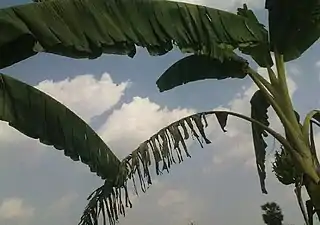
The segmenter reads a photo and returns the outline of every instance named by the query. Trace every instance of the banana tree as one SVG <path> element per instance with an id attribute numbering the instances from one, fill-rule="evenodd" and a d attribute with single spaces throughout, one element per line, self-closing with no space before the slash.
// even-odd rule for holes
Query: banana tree
<path id="1" fill-rule="evenodd" d="M 314 211 L 320 218 L 320 179 L 318 171 L 319 165 L 313 137 L 313 125 L 320 126 L 320 110 L 312 110 L 301 123 L 288 92 L 285 67 L 286 62 L 299 58 L 320 37 L 320 0 L 307 0 L 302 3 L 298 3 L 286 1 L 266 0 L 266 8 L 269 13 L 269 31 L 259 22 L 253 12 L 244 5 L 236 14 L 208 7 L 172 1 L 156 0 L 39 0 L 29 4 L 0 9 L 0 28 L 3 32 L 0 37 L 0 68 L 7 67 L 41 52 L 51 53 L 74 58 L 86 58 L 93 59 L 105 54 L 118 54 L 133 57 L 137 46 L 146 48 L 151 56 L 162 55 L 177 47 L 184 53 L 192 53 L 175 63 L 156 81 L 160 91 L 166 91 L 186 83 L 198 80 L 236 78 L 250 77 L 259 89 L 251 98 L 251 115 L 247 116 L 227 111 L 214 111 L 198 113 L 177 121 L 162 129 L 122 160 L 118 159 L 106 144 L 85 122 L 70 110 L 49 96 L 34 88 L 7 75 L 0 74 L 0 100 L 1 104 L 0 119 L 30 137 L 38 139 L 43 143 L 65 151 L 65 155 L 76 161 L 80 160 L 104 180 L 104 184 L 89 196 L 89 202 L 81 218 L 80 225 L 98 224 L 100 214 L 105 224 L 107 217 L 112 225 L 117 221 L 120 214 L 125 214 L 125 207 L 131 207 L 127 186 L 131 179 L 135 185 L 135 178 L 139 179 L 141 190 L 146 191 L 146 185 L 152 184 L 150 167 L 154 165 L 156 174 L 161 174 L 163 170 L 170 170 L 172 163 L 183 161 L 183 155 L 190 156 L 185 140 L 193 137 L 197 139 L 201 145 L 210 143 L 205 132 L 207 115 L 215 115 L 224 132 L 228 117 L 233 116 L 251 123 L 256 161 L 262 192 L 267 193 L 265 185 L 265 136 L 269 134 L 281 143 L 282 148 L 274 165 L 279 181 L 285 184 L 295 183 L 299 202 L 307 224 L 311 223 Z M 274 109 L 285 130 L 284 136 L 270 128 L 267 114 L 270 107 Z M 250 56 L 259 66 L 268 69 L 269 80 L 265 78 L 250 66 L 244 56 Z M 304 186 L 310 197 L 307 206 L 308 215 L 306 215 L 299 191 Z M 273 70 L 272 53 L 275 57 L 276 70 Z"/>

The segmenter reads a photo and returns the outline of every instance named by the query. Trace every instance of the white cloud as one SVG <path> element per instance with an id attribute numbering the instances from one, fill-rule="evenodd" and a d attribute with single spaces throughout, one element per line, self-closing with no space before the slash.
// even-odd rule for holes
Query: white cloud
<path id="1" fill-rule="evenodd" d="M 298 64 L 291 62 L 292 63 L 288 63 L 287 66 L 287 72 L 289 75 L 298 76 L 301 74 L 301 69 Z"/>
<path id="2" fill-rule="evenodd" d="M 200 5 L 208 6 L 209 7 L 216 8 L 224 10 L 229 10 L 234 11 L 238 8 L 236 7 L 242 6 L 243 2 L 247 4 L 249 8 L 260 9 L 262 9 L 264 6 L 264 1 L 262 0 L 232 0 L 228 1 L 222 0 L 177 0 L 177 1 L 195 4 Z"/>
<path id="3" fill-rule="evenodd" d="M 59 199 L 52 203 L 52 204 L 49 208 L 50 214 L 58 214 L 63 213 L 71 207 L 73 203 L 77 200 L 79 196 L 78 194 L 74 192 L 71 192 L 63 196 Z"/>
<path id="4" fill-rule="evenodd" d="M 200 213 L 199 212 L 203 207 L 203 202 L 195 195 L 191 195 L 186 189 L 178 188 L 171 188 L 166 185 L 162 187 L 161 191 L 158 196 L 157 205 L 161 208 L 158 210 L 165 212 L 167 218 L 166 224 L 171 225 L 183 224 L 187 224 L 193 219 L 198 217 Z"/>
<path id="5" fill-rule="evenodd" d="M 14 162 L 18 165 L 32 166 L 39 161 L 44 151 L 48 150 L 48 147 L 43 145 L 37 140 L 32 139 L 24 135 L 12 127 L 11 127 L 6 123 L 0 121 L 0 140 L 1 144 L 0 157 L 0 168 L 8 166 Z"/>
<path id="6" fill-rule="evenodd" d="M 123 95 L 125 90 L 128 86 L 129 82 L 125 82 L 118 84 L 114 83 L 111 77 L 108 73 L 104 73 L 100 79 L 96 79 L 93 75 L 81 75 L 71 79 L 68 78 L 62 81 L 54 82 L 51 80 L 46 80 L 39 83 L 36 87 L 37 88 L 53 97 L 64 104 L 75 112 L 83 119 L 88 123 L 92 117 L 100 115 L 107 110 L 111 109 L 115 104 L 117 104 Z"/>
<path id="7" fill-rule="evenodd" d="M 11 198 L 5 199 L 3 200 L 0 206 L 0 219 L 10 220 L 13 219 L 27 219 L 33 216 L 34 214 L 34 210 L 35 210 L 32 206 L 26 205 L 24 203 L 22 199 L 14 197 L 15 198 Z"/>
<path id="8" fill-rule="evenodd" d="M 204 210 L 205 211 L 203 198 L 199 198 L 199 196 L 195 194 L 191 195 L 186 189 L 170 188 L 167 187 L 162 189 L 163 190 L 162 195 L 158 198 L 157 203 L 163 210 L 164 208 L 168 221 L 166 224 L 171 225 L 177 225 L 188 224 L 192 219 L 201 217 Z"/>
<path id="9" fill-rule="evenodd" d="M 134 150 L 142 142 L 147 139 L 152 135 L 165 126 L 181 118 L 195 113 L 195 110 L 191 109 L 185 109 L 179 108 L 171 110 L 164 108 L 155 103 L 150 101 L 148 98 L 134 97 L 130 103 L 123 104 L 120 109 L 114 111 L 108 118 L 104 125 L 100 128 L 99 132 L 102 137 L 115 152 L 117 156 L 123 157 Z"/>
<path id="10" fill-rule="evenodd" d="M 187 193 L 185 190 L 180 190 L 170 189 L 166 191 L 163 196 L 158 199 L 158 205 L 162 207 L 165 207 L 170 206 L 175 204 L 184 203 L 187 199 L 188 198 Z"/>
<path id="11" fill-rule="evenodd" d="M 315 64 L 316 69 L 317 68 L 320 68 L 320 61 L 317 61 Z M 320 73 L 319 75 L 319 82 L 320 80 Z"/>
<path id="12" fill-rule="evenodd" d="M 223 161 L 219 156 L 213 156 L 213 163 L 217 165 L 221 164 Z"/>

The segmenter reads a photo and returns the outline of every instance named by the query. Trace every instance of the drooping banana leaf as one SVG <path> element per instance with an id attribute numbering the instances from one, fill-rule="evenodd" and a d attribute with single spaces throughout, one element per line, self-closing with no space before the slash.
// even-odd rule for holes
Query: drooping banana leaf
<path id="1" fill-rule="evenodd" d="M 195 114 L 179 120 L 162 129 L 142 144 L 121 162 L 120 171 L 118 178 L 119 183 L 117 187 L 113 187 L 107 182 L 91 194 L 88 198 L 89 202 L 81 218 L 79 225 L 88 225 L 95 224 L 101 214 L 104 222 L 108 219 L 110 224 L 115 224 L 120 215 L 125 215 L 125 207 L 132 206 L 129 197 L 127 187 L 129 180 L 132 180 L 136 191 L 137 191 L 135 179 L 139 180 L 142 192 L 146 191 L 148 185 L 152 185 L 152 181 L 150 167 L 154 166 L 157 175 L 161 175 L 165 169 L 168 173 L 173 164 L 180 163 L 184 160 L 184 156 L 191 157 L 186 141 L 191 137 L 199 142 L 200 146 L 211 143 L 206 134 L 205 129 L 208 125 L 207 115 L 215 115 L 222 130 L 226 132 L 225 128 L 227 124 L 228 116 L 234 116 L 256 124 L 272 135 L 282 144 L 288 148 L 291 148 L 283 137 L 279 134 L 260 122 L 251 118 L 233 112 L 223 111 L 210 111 Z"/>
<path id="2" fill-rule="evenodd" d="M 40 140 L 40 142 L 47 145 L 51 145 L 60 150 L 64 150 L 64 154 L 73 160 L 82 162 L 89 166 L 91 171 L 96 173 L 102 178 L 109 182 L 114 182 L 119 169 L 120 162 L 110 149 L 94 131 L 81 119 L 74 113 L 62 104 L 39 90 L 31 86 L 4 74 L 0 74 L 0 120 L 7 122 L 13 127 L 29 137 Z"/>
<path id="3" fill-rule="evenodd" d="M 226 55 L 225 59 L 221 60 L 215 59 L 205 55 L 194 55 L 188 56 L 180 60 L 175 63 L 164 72 L 156 82 L 158 87 L 161 92 L 168 90 L 180 85 L 187 84 L 185 83 L 206 79 L 213 79 L 240 78 L 244 78 L 247 74 L 248 62 L 244 59 L 231 52 L 230 55 Z"/>
<path id="4" fill-rule="evenodd" d="M 285 61 L 293 60 L 297 58 L 311 46 L 315 42 L 320 38 L 320 0 L 289 1 L 285 0 L 266 0 L 266 8 L 269 12 L 269 25 L 271 46 L 273 50 L 276 49 L 284 56 Z"/>
<path id="5" fill-rule="evenodd" d="M 258 45 L 268 41 L 265 29 L 255 21 L 239 15 L 215 9 L 185 3 L 161 0 L 51 0 L 0 9 L 0 68 L 8 66 L 32 56 L 38 52 L 42 51 L 74 58 L 97 58 L 103 53 L 127 55 L 133 57 L 136 51 L 136 45 L 146 47 L 151 55 L 162 55 L 171 50 L 174 45 L 178 46 L 182 51 L 209 55 L 218 59 L 224 51 L 240 47 L 244 48 Z"/>
<path id="6" fill-rule="evenodd" d="M 256 162 L 260 183 L 261 189 L 263 193 L 267 194 L 267 191 L 265 185 L 266 174 L 265 167 L 265 160 L 267 143 L 263 140 L 267 135 L 266 131 L 255 123 L 251 124 L 256 160 Z M 250 101 L 251 105 L 251 118 L 256 120 L 260 122 L 266 126 L 269 126 L 269 124 L 267 112 L 270 105 L 264 94 L 261 90 L 257 90 L 254 94 Z"/>

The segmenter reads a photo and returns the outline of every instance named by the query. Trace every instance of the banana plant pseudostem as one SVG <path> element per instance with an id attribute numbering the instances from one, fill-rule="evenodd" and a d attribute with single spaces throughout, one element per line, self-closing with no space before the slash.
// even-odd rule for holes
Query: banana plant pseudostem
<path id="1" fill-rule="evenodd" d="M 65 155 L 76 161 L 80 160 L 104 180 L 104 184 L 89 196 L 89 202 L 82 216 L 79 224 L 84 225 L 98 224 L 100 214 L 105 224 L 107 217 L 112 225 L 118 220 L 119 214 L 125 214 L 125 207 L 131 207 L 127 186 L 129 180 L 139 179 L 142 191 L 146 191 L 146 184 L 151 184 L 150 166 L 155 165 L 156 173 L 161 174 L 163 170 L 169 170 L 172 164 L 183 160 L 183 155 L 190 156 L 185 140 L 191 136 L 196 138 L 201 145 L 211 143 L 205 135 L 206 116 L 212 113 L 216 116 L 223 132 L 229 116 L 234 116 L 251 123 L 257 168 L 263 193 L 267 193 L 265 185 L 265 135 L 270 134 L 281 143 L 281 152 L 276 154 L 276 160 L 273 167 L 279 181 L 286 185 L 295 184 L 295 192 L 306 223 L 312 225 L 314 211 L 320 218 L 320 190 L 319 163 L 315 149 L 313 126 L 320 126 L 320 110 L 312 110 L 301 123 L 299 114 L 295 111 L 288 92 L 285 67 L 285 63 L 298 58 L 320 37 L 320 0 L 306 0 L 302 2 L 291 2 L 284 0 L 266 0 L 265 6 L 269 14 L 269 31 L 259 22 L 253 12 L 244 5 L 236 14 L 212 8 L 179 2 L 160 0 L 34 0 L 34 3 L 0 9 L 0 68 L 7 67 L 41 52 L 51 53 L 74 58 L 86 58 L 93 59 L 105 54 L 114 54 L 135 56 L 136 46 L 145 47 L 151 55 L 162 55 L 172 50 L 176 45 L 183 53 L 193 53 L 173 64 L 156 82 L 161 92 L 189 82 L 206 79 L 242 78 L 249 76 L 259 89 L 251 98 L 251 117 L 232 112 L 224 111 L 214 111 L 198 113 L 177 121 L 162 129 L 122 160 L 118 159 L 111 150 L 87 124 L 71 111 L 54 99 L 31 86 L 3 74 L 0 75 L 0 119 L 29 137 L 38 139 L 43 143 L 64 150 Z M 284 136 L 270 128 L 267 113 L 270 107 L 274 109 L 285 130 Z M 258 65 L 267 69 L 269 81 L 253 70 L 245 59 L 235 53 L 235 49 L 251 57 Z M 302 186 L 306 188 L 310 198 L 305 205 L 302 201 L 301 192 Z M 270 53 L 274 53 L 276 70 L 272 70 L 273 62 Z"/>

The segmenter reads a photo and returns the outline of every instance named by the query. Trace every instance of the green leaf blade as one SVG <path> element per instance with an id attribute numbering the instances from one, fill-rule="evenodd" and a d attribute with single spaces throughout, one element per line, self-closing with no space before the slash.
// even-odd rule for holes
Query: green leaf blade
<path id="1" fill-rule="evenodd" d="M 262 193 L 267 194 L 267 191 L 265 185 L 266 174 L 265 167 L 265 163 L 266 151 L 267 143 L 265 142 L 263 137 L 266 135 L 265 130 L 260 127 L 253 123 L 251 124 L 256 160 L 256 162 L 260 183 Z M 269 126 L 267 111 L 270 105 L 266 98 L 261 90 L 257 90 L 250 101 L 251 105 L 251 118 L 256 120 L 260 122 L 266 126 Z"/>
<path id="2" fill-rule="evenodd" d="M 246 17 L 212 8 L 179 2 L 159 0 L 111 0 L 107 1 L 103 0 L 82 1 L 76 0 L 50 0 L 40 2 L 0 9 L 0 30 L 6 30 L 5 34 L 0 36 L 0 68 L 8 66 L 32 56 L 42 51 L 74 58 L 98 58 L 102 53 L 134 56 L 136 52 L 136 46 L 146 47 L 151 55 L 161 55 L 171 50 L 174 45 L 179 47 L 181 51 L 202 54 L 207 54 L 213 57 L 219 57 L 221 51 L 228 49 L 233 49 L 243 46 L 252 46 L 266 42 L 265 29 Z"/>
<path id="3" fill-rule="evenodd" d="M 62 104 L 44 93 L 35 88 L 4 74 L 0 74 L 0 120 L 7 122 L 13 127 L 29 137 L 40 140 L 44 144 L 51 145 L 58 149 L 63 150 L 65 155 L 76 161 L 80 160 L 89 166 L 91 171 L 95 172 L 104 179 L 110 180 L 114 180 L 119 168 L 120 162 L 110 149 L 94 131 L 82 120 L 74 113 Z"/>
<path id="4" fill-rule="evenodd" d="M 180 60 L 174 64 L 164 72 L 156 82 L 158 87 L 161 92 L 169 90 L 177 86 L 185 84 L 190 82 L 197 81 L 205 79 L 215 79 L 219 80 L 229 78 L 238 78 L 243 79 L 246 75 L 246 68 L 249 64 L 243 59 L 235 55 L 229 58 L 225 58 L 222 62 L 219 60 L 203 55 L 192 55 L 184 58 Z"/>
<path id="5" fill-rule="evenodd" d="M 287 61 L 293 60 L 299 57 L 314 43 L 320 38 L 320 0 L 293 1 L 288 1 L 266 0 L 266 8 L 269 12 L 269 25 L 271 46 L 274 52 L 275 48 L 279 53 L 284 55 L 284 60 Z"/>
<path id="6" fill-rule="evenodd" d="M 250 55 L 260 67 L 268 67 L 266 66 L 272 67 L 273 63 L 269 49 L 270 49 L 268 39 L 268 31 L 264 29 L 264 25 L 259 23 L 259 22 L 253 11 L 247 8 L 246 3 L 245 5 L 244 3 L 243 8 L 238 8 L 237 13 L 237 14 L 246 18 L 256 25 L 257 30 L 259 26 L 264 32 L 265 41 L 261 43 L 258 45 L 251 45 L 240 47 L 240 51 L 244 54 Z M 254 30 L 252 30 L 253 34 Z"/>

